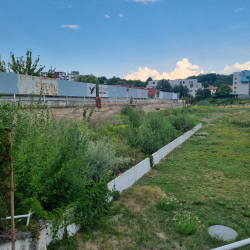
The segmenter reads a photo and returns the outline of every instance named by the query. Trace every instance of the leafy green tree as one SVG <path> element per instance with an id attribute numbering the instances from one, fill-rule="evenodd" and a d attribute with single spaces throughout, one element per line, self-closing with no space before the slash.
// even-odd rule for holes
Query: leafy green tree
<path id="1" fill-rule="evenodd" d="M 97 77 L 91 74 L 89 75 L 79 75 L 77 79 L 76 80 L 76 81 L 81 82 L 90 83 L 94 83 L 99 84 L 99 81 Z"/>
<path id="2" fill-rule="evenodd" d="M 104 76 L 100 77 L 98 77 L 99 83 L 101 84 L 105 84 L 106 83 L 108 79 Z"/>
<path id="3" fill-rule="evenodd" d="M 223 83 L 219 88 L 218 93 L 223 94 L 230 94 L 231 92 L 231 88 L 227 85 L 229 84 Z"/>
<path id="4" fill-rule="evenodd" d="M 0 72 L 6 72 L 7 70 L 6 71 L 6 66 L 5 61 L 2 61 L 1 59 L 1 55 L 0 57 Z"/>
<path id="5" fill-rule="evenodd" d="M 159 81 L 156 87 L 157 90 L 159 91 L 168 92 L 172 92 L 172 87 L 168 80 L 163 79 Z"/>
<path id="6" fill-rule="evenodd" d="M 180 90 L 179 94 L 180 92 L 180 97 L 188 96 L 187 95 L 189 92 L 189 88 L 188 90 L 187 86 L 180 86 Z"/>
<path id="7" fill-rule="evenodd" d="M 32 63 L 32 54 L 31 50 L 27 50 L 26 56 L 26 60 L 23 60 L 23 56 L 15 58 L 14 53 L 10 53 L 11 58 L 11 62 L 8 63 L 8 66 L 13 73 L 20 74 L 36 76 L 40 76 L 40 74 L 43 70 L 46 67 L 40 65 L 38 69 L 38 63 L 40 59 L 38 55 L 38 58 L 34 61 L 36 62 Z"/>
<path id="8" fill-rule="evenodd" d="M 54 78 L 54 76 L 56 68 L 53 69 L 52 66 L 48 71 L 47 79 L 48 78 Z"/>
<path id="9" fill-rule="evenodd" d="M 180 86 L 176 85 L 174 87 L 173 85 L 172 91 L 175 93 L 180 93 Z"/>
<path id="10" fill-rule="evenodd" d="M 209 89 L 203 89 L 202 93 L 203 91 L 203 99 L 206 99 L 211 97 L 211 93 Z"/>
<path id="11" fill-rule="evenodd" d="M 145 84 L 146 83 L 147 86 L 148 84 L 148 82 L 154 80 L 150 77 L 146 80 Z"/>
<path id="12" fill-rule="evenodd" d="M 200 101 L 203 100 L 203 93 L 202 89 L 198 89 L 196 93 L 196 101 Z"/>

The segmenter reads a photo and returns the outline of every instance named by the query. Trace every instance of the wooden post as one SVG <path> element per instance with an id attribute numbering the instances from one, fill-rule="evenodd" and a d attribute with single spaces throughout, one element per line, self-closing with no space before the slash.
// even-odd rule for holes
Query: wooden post
<path id="1" fill-rule="evenodd" d="M 13 168 L 12 157 L 11 153 L 9 153 L 10 165 L 10 180 L 11 198 L 11 236 L 12 246 L 12 250 L 15 250 L 15 228 L 14 211 L 14 190 L 13 173 Z M 5 129 L 8 133 L 9 142 L 10 144 L 10 148 L 12 148 L 11 133 L 11 129 L 9 128 L 5 128 Z"/>

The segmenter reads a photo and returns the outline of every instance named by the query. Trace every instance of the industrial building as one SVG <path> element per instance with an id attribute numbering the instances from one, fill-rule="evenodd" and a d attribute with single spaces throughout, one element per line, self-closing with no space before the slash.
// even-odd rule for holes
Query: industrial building
<path id="1" fill-rule="evenodd" d="M 171 85 L 172 86 L 186 86 L 189 90 L 189 94 L 190 94 L 195 97 L 196 95 L 196 93 L 199 88 L 202 89 L 202 84 L 200 83 L 198 83 L 197 79 L 186 79 L 182 80 L 168 80 L 168 81 Z M 147 87 L 148 88 L 156 88 L 157 84 L 158 84 L 159 80 L 155 80 L 153 81 L 149 81 Z"/>
<path id="2" fill-rule="evenodd" d="M 233 90 L 232 94 L 241 95 L 249 95 L 250 87 L 250 70 L 243 70 L 245 71 L 238 72 L 234 72 L 233 77 Z"/>

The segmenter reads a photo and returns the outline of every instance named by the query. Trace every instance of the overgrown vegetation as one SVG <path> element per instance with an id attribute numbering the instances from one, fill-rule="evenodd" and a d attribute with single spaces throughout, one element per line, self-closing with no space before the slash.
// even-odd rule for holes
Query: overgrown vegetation
<path id="1" fill-rule="evenodd" d="M 192 108 L 188 107 L 185 110 L 203 122 L 206 126 L 193 137 L 203 137 L 203 140 L 189 140 L 180 147 L 176 149 L 163 161 L 134 185 L 123 193 L 120 200 L 116 204 L 122 206 L 118 218 L 110 221 L 113 231 L 98 227 L 92 232 L 84 231 L 78 234 L 79 249 L 106 249 L 110 250 L 121 249 L 169 249 L 189 249 L 193 250 L 200 249 L 212 249 L 229 243 L 211 237 L 208 233 L 208 227 L 216 224 L 228 226 L 237 231 L 238 235 L 236 241 L 248 238 L 250 233 L 250 205 L 249 201 L 250 175 L 249 167 L 250 161 L 249 150 L 250 146 L 249 127 L 241 126 L 230 122 L 236 120 L 241 121 L 249 116 L 249 110 L 238 107 L 231 108 L 197 107 Z M 250 249 L 249 246 L 242 249 Z M 164 111 L 169 114 L 171 111 Z"/>
<path id="2" fill-rule="evenodd" d="M 121 172 L 141 161 L 181 134 L 179 121 L 182 117 L 185 122 L 185 131 L 196 125 L 195 120 L 177 110 L 167 113 L 157 111 L 146 114 L 140 109 L 133 108 L 128 105 L 124 107 L 122 116 L 111 118 L 107 123 L 90 119 L 94 110 L 90 110 L 87 118 L 87 110 L 83 112 L 83 121 L 76 122 L 57 121 L 49 117 L 49 111 L 40 98 L 36 106 L 33 101 L 28 109 L 23 109 L 8 102 L 0 104 L 0 125 L 12 128 L 14 165 L 15 201 L 15 214 L 27 214 L 30 210 L 34 212 L 33 222 L 38 219 L 45 219 L 53 221 L 53 234 L 56 239 L 56 233 L 59 228 L 74 223 L 81 225 L 84 229 L 90 229 L 103 223 L 102 221 L 114 214 L 115 209 L 111 208 L 110 197 L 120 197 L 117 193 L 108 190 L 107 183 Z M 17 227 L 25 228 L 25 220 L 17 221 Z M 57 245 L 55 240 L 53 244 Z M 151 161 L 153 166 L 152 156 Z"/>

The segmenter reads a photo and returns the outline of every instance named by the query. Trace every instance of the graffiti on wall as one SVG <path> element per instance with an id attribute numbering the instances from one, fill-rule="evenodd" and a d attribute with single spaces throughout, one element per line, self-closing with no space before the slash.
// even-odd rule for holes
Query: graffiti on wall
<path id="1" fill-rule="evenodd" d="M 58 95 L 58 88 L 57 79 L 40 77 L 35 76 L 21 75 L 19 73 L 18 78 L 18 84 L 19 94 L 28 94 L 32 93 L 36 94 L 40 94 L 41 91 L 43 95 Z"/>

